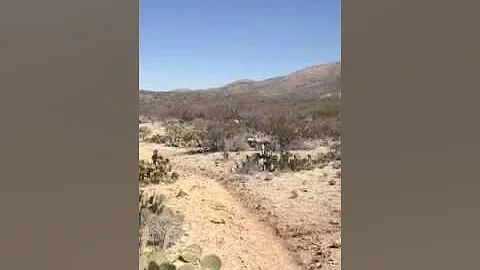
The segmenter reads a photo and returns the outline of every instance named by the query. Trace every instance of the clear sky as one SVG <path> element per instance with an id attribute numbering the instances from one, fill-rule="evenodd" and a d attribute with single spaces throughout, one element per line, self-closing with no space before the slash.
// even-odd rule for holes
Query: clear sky
<path id="1" fill-rule="evenodd" d="M 286 74 L 307 66 L 340 60 L 341 37 L 340 18 L 340 0 L 140 0 L 140 88 L 146 90 L 171 90 L 181 88 L 199 89 L 223 85 L 239 79 L 261 79 Z"/>

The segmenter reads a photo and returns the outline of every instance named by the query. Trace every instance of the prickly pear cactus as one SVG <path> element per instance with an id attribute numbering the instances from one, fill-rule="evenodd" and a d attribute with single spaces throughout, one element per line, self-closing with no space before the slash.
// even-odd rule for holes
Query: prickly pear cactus
<path id="1" fill-rule="evenodd" d="M 160 269 L 159 265 L 152 261 L 151 260 L 148 264 L 148 266 L 147 270 L 160 270 Z"/>
<path id="2" fill-rule="evenodd" d="M 159 250 L 152 253 L 151 254 L 149 257 L 149 260 L 154 262 L 160 265 L 163 263 L 167 262 L 172 258 L 169 258 L 168 254 L 164 251 L 163 250 Z"/>
<path id="3" fill-rule="evenodd" d="M 176 270 L 176 266 L 168 262 L 163 263 L 159 264 L 153 261 L 150 261 L 146 270 Z"/>
<path id="4" fill-rule="evenodd" d="M 176 259 L 178 257 L 165 250 L 159 250 L 151 249 L 141 254 L 140 259 L 140 270 L 149 270 L 154 269 L 152 270 L 177 269 L 175 268 L 171 268 L 170 264 L 174 266 L 173 263 Z"/>
<path id="5" fill-rule="evenodd" d="M 191 245 L 187 246 L 180 256 L 182 261 L 189 263 L 191 262 L 195 262 L 199 260 L 202 254 L 202 249 L 199 245 L 193 244 L 195 245 Z"/>
<path id="6" fill-rule="evenodd" d="M 140 255 L 139 264 L 139 270 L 143 270 L 148 269 L 148 267 L 149 263 L 148 258 L 145 257 Z"/>
<path id="7" fill-rule="evenodd" d="M 149 249 L 142 253 L 140 257 L 139 270 L 215 270 L 219 270 L 222 266 L 220 258 L 218 256 L 211 254 L 201 258 L 202 248 L 198 245 L 194 244 L 188 246 L 178 254 L 171 250 L 159 249 L 161 250 Z"/>
<path id="8" fill-rule="evenodd" d="M 200 261 L 200 265 L 205 268 L 209 270 L 216 270 L 220 269 L 222 265 L 219 257 L 213 254 L 203 257 Z"/>
<path id="9" fill-rule="evenodd" d="M 180 270 L 194 270 L 199 269 L 194 266 L 189 264 L 185 264 L 181 266 L 177 269 Z"/>
<path id="10" fill-rule="evenodd" d="M 170 263 L 163 263 L 159 266 L 159 270 L 176 270 L 176 266 L 174 264 Z"/>
<path id="11" fill-rule="evenodd" d="M 172 171 L 172 167 L 168 158 L 165 158 L 158 154 L 158 151 L 155 150 L 152 156 L 152 161 L 150 162 L 143 160 L 139 160 L 139 179 L 140 183 L 145 184 L 174 183 L 179 177 L 178 173 Z"/>
<path id="12" fill-rule="evenodd" d="M 160 214 L 164 209 L 164 202 L 167 198 L 163 195 L 153 194 L 147 194 L 147 193 L 143 191 L 140 193 L 139 206 L 139 211 L 141 212 L 145 209 L 155 214 Z"/>

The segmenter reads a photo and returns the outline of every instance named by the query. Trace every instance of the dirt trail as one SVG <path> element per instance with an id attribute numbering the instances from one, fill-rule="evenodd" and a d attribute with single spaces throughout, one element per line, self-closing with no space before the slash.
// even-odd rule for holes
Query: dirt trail
<path id="1" fill-rule="evenodd" d="M 225 269 L 234 270 L 238 269 L 261 270 L 297 270 L 301 269 L 285 247 L 282 241 L 275 233 L 271 227 L 259 221 L 257 216 L 246 209 L 239 201 L 214 179 L 197 173 L 189 166 L 182 166 L 183 160 L 179 150 L 146 143 L 140 143 L 139 152 L 140 159 L 149 160 L 153 149 L 158 149 L 162 155 L 169 158 L 174 171 L 179 173 L 180 177 L 176 183 L 168 185 L 153 185 L 143 188 L 153 192 L 157 192 L 167 196 L 167 203 L 172 210 L 182 213 L 185 218 L 184 222 L 188 237 L 183 242 L 178 244 L 179 248 L 191 244 L 200 244 L 207 253 L 214 253 L 221 257 Z M 177 196 L 180 191 L 186 192 L 185 196 Z"/>

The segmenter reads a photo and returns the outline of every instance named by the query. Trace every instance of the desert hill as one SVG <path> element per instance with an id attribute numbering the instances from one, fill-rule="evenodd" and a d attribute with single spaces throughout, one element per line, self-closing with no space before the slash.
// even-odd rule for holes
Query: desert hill
<path id="1" fill-rule="evenodd" d="M 301 114 L 310 108 L 315 107 L 319 100 L 326 98 L 338 99 L 341 94 L 340 80 L 341 76 L 341 62 L 332 63 L 307 67 L 289 74 L 258 81 L 247 79 L 236 81 L 221 87 L 195 90 L 185 89 L 162 92 L 140 90 L 139 95 L 140 116 L 161 119 L 172 117 L 177 118 L 209 118 L 209 114 L 219 114 L 218 109 L 227 107 L 241 117 L 247 117 L 252 114 L 253 109 L 256 113 L 263 114 L 287 108 Z"/>

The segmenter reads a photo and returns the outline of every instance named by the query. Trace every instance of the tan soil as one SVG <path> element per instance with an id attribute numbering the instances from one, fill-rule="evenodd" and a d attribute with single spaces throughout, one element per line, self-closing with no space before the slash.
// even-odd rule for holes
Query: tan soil
<path id="1" fill-rule="evenodd" d="M 221 154 L 187 154 L 186 149 L 174 148 L 139 142 L 139 158 L 149 160 L 153 150 L 158 149 L 160 154 L 170 159 L 174 171 L 179 173 L 180 177 L 176 183 L 167 185 L 151 185 L 143 188 L 168 196 L 167 204 L 175 211 L 182 213 L 185 217 L 185 226 L 188 236 L 184 242 L 177 244 L 178 248 L 191 244 L 200 244 L 207 253 L 214 253 L 220 256 L 224 264 L 224 269 L 232 270 L 237 269 L 271 270 L 282 269 L 323 269 L 336 270 L 340 269 L 341 251 L 340 216 L 341 210 L 340 179 L 335 177 L 337 170 L 329 166 L 322 169 L 294 173 L 268 174 L 261 173 L 245 176 L 238 176 L 231 173 L 234 161 L 239 160 L 247 153 L 236 154 L 232 153 L 229 161 L 221 161 Z M 157 133 L 162 132 L 161 125 L 142 124 L 148 125 Z M 179 197 L 175 196 L 182 190 L 189 195 Z M 317 153 L 325 150 L 319 148 L 309 153 Z M 304 156 L 307 151 L 297 151 Z"/>

